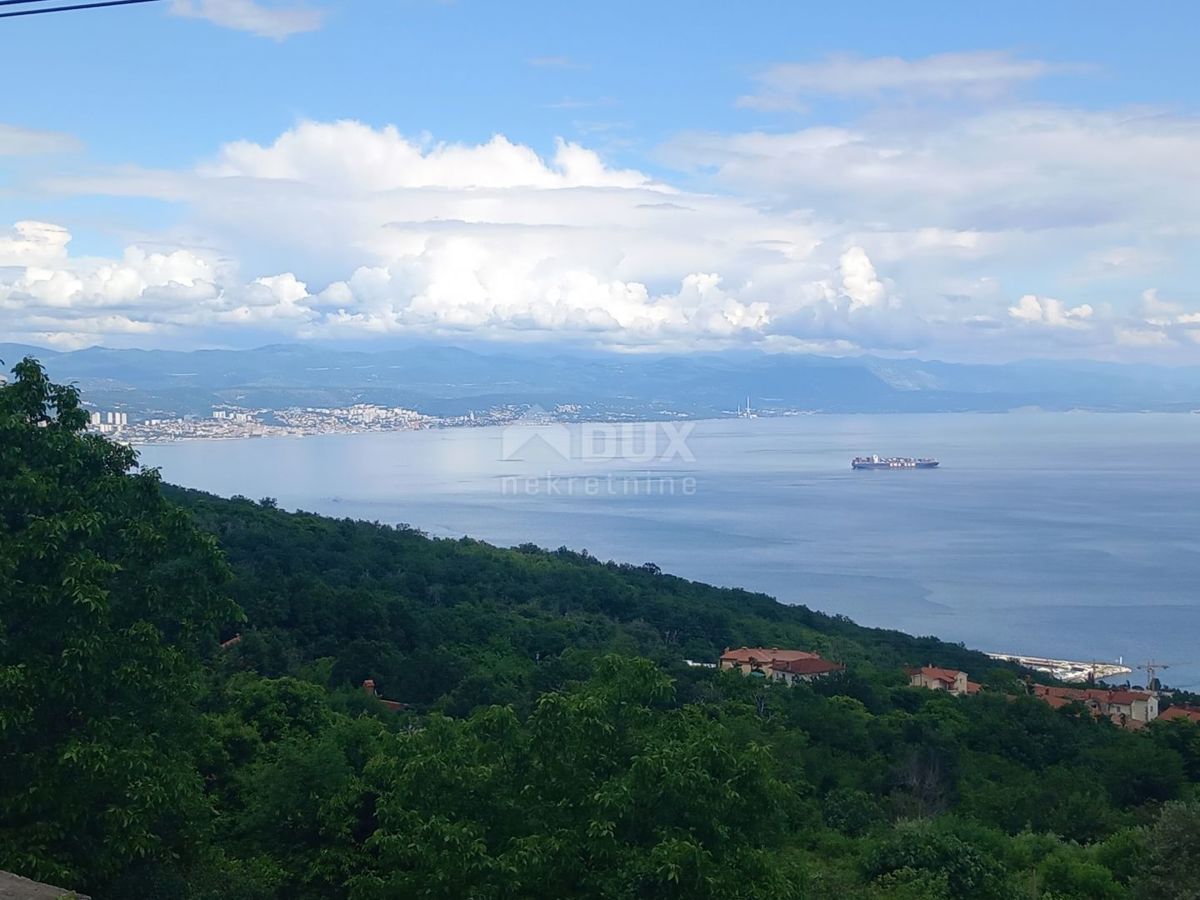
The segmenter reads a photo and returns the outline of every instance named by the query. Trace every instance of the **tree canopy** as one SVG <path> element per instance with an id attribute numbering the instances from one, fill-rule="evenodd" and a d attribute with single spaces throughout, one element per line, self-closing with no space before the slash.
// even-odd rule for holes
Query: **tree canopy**
<path id="1" fill-rule="evenodd" d="M 383 900 L 387 898 L 675 897 L 958 900 L 1000 898 L 1148 900 L 1200 896 L 1195 877 L 1200 727 L 1182 720 L 1128 732 L 1072 706 L 1056 710 L 1025 692 L 1020 672 L 957 645 L 859 626 L 845 619 L 570 551 L 430 539 L 414 529 L 282 511 L 273 502 L 216 498 L 163 485 L 129 449 L 87 432 L 79 396 L 26 360 L 0 390 L 0 867 L 106 896 L 172 900 Z M 684 664 L 741 644 L 804 648 L 847 663 L 845 673 L 792 687 Z M 963 669 L 986 688 L 977 696 L 955 697 L 908 686 L 902 666 L 927 663 Z"/>
<path id="2" fill-rule="evenodd" d="M 130 858 L 184 851 L 203 791 L 189 754 L 199 720 L 194 707 L 201 686 L 200 651 L 212 641 L 217 626 L 237 612 L 223 590 L 229 573 L 213 538 L 197 530 L 188 514 L 163 498 L 156 473 L 136 471 L 133 450 L 83 432 L 87 417 L 73 388 L 51 385 L 38 365 L 27 360 L 16 367 L 14 382 L 0 389 L 0 772 L 0 866 L 55 880 L 70 880 L 85 872 L 102 877 L 116 874 Z"/>

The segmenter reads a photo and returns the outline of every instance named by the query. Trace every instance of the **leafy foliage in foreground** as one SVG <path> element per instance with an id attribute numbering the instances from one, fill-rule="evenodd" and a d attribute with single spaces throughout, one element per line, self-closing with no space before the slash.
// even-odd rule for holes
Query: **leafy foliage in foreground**
<path id="1" fill-rule="evenodd" d="M 154 473 L 126 474 L 136 459 L 131 449 L 80 433 L 87 419 L 72 389 L 50 385 L 39 367 L 27 361 L 17 366 L 15 383 L 0 389 L 0 703 L 0 857 L 7 865 L 56 878 L 70 877 L 85 867 L 97 876 L 114 875 L 132 858 L 166 850 L 185 852 L 188 828 L 204 798 L 189 751 L 198 725 L 192 707 L 199 691 L 197 648 L 208 630 L 237 611 L 221 591 L 228 572 L 212 538 L 198 532 L 187 514 L 163 498 Z"/>
<path id="2" fill-rule="evenodd" d="M 1142 900 L 1200 895 L 1193 864 L 1200 832 L 1200 728 L 1182 720 L 1128 733 L 1070 708 L 1057 711 L 1020 693 L 1013 673 L 962 647 L 875 630 L 740 591 L 722 590 L 561 550 L 502 550 L 472 541 L 431 541 L 414 530 L 285 513 L 263 504 L 161 489 L 153 473 L 131 473 L 132 453 L 83 432 L 77 396 L 25 362 L 0 402 L 0 865 L 107 896 L 196 900 L 572 897 L 709 897 Z M 741 643 L 808 647 L 849 663 L 847 676 L 791 689 L 681 664 Z M 905 687 L 901 665 L 926 662 L 963 668 L 995 689 L 960 699 Z M 394 713 L 356 687 L 367 677 L 411 709 Z"/>

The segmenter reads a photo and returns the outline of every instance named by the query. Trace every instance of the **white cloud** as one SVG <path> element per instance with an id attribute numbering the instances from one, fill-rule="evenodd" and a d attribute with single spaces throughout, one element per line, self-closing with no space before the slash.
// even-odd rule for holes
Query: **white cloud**
<path id="1" fill-rule="evenodd" d="M 892 229 L 937 228 L 984 233 L 1107 227 L 1132 243 L 1195 228 L 1195 209 L 1200 197 L 1200 118 L 1135 111 L 1085 111 L 1031 105 L 994 108 L 930 121 L 883 117 L 841 127 L 816 126 L 785 133 L 694 134 L 677 137 L 665 148 L 668 161 L 709 176 L 721 188 L 770 197 L 775 204 L 817 207 L 827 216 L 844 216 Z M 1093 242 L 1113 236 L 1102 232 L 1092 237 Z"/>
<path id="2" fill-rule="evenodd" d="M 850 300 L 851 311 L 863 308 L 877 307 L 886 304 L 886 288 L 879 279 L 873 265 L 863 248 L 856 246 L 850 248 L 840 257 L 839 264 L 843 292 Z"/>
<path id="3" fill-rule="evenodd" d="M 253 0 L 173 0 L 171 11 L 174 15 L 207 20 L 218 26 L 251 33 L 259 36 L 281 40 L 295 34 L 318 30 L 324 23 L 324 11 L 299 4 L 271 5 Z"/>
<path id="4" fill-rule="evenodd" d="M 1049 298 L 1040 298 L 1034 295 L 1024 295 L 1015 306 L 1009 307 L 1008 312 L 1011 317 L 1023 322 L 1040 324 L 1052 327 L 1071 328 L 1084 328 L 1093 316 L 1094 310 L 1090 305 L 1084 304 L 1068 309 L 1060 300 Z"/>
<path id="5" fill-rule="evenodd" d="M 0 274 L 0 332 L 64 347 L 84 346 L 133 335 L 142 343 L 162 340 L 164 336 L 185 335 L 197 329 L 269 323 L 292 328 L 318 315 L 303 302 L 310 299 L 305 285 L 290 274 L 258 278 L 245 285 L 238 280 L 235 268 L 185 249 L 157 253 L 138 246 L 129 247 L 119 260 L 58 256 L 49 261 L 35 244 L 25 264 L 15 275 Z M 44 231 L 56 236 L 56 243 L 64 248 L 71 238 L 64 230 L 42 225 Z"/>
<path id="6" fill-rule="evenodd" d="M 714 173 L 697 176 L 690 189 L 609 163 L 592 148 L 560 140 L 545 154 L 500 135 L 478 144 L 443 143 L 351 121 L 299 123 L 269 143 L 228 143 L 195 169 L 176 171 L 118 170 L 51 182 L 55 191 L 157 198 L 179 204 L 189 239 L 167 233 L 187 258 L 136 246 L 114 261 L 67 257 L 65 230 L 40 225 L 0 241 L 17 273 L 0 272 L 0 331 L 70 341 L 104 320 L 96 309 L 122 316 L 160 341 L 224 342 L 243 334 L 279 339 L 392 335 L 479 336 L 503 340 L 572 340 L 615 349 L 695 350 L 750 346 L 782 351 L 914 353 L 929 356 L 1118 355 L 1130 351 L 1117 329 L 1162 329 L 1172 347 L 1193 346 L 1183 307 L 1160 326 L 1135 308 L 1142 283 L 1118 300 L 1064 287 L 1036 264 L 1042 258 L 1068 271 L 1101 248 L 1147 247 L 1168 257 L 1155 238 L 1170 218 L 1145 195 L 1119 201 L 1132 218 L 1082 223 L 1039 219 L 1019 204 L 1038 201 L 1043 211 L 1109 201 L 1125 187 L 1117 165 L 1144 145 L 1160 171 L 1125 173 L 1176 205 L 1190 183 L 1167 190 L 1165 182 L 1194 164 L 1180 154 L 1193 140 L 1188 121 L 1119 122 L 1116 116 L 1009 108 L 942 123 L 927 132 L 878 121 L 778 135 L 690 136 L 674 144 L 672 157 Z M 1127 149 L 1074 165 L 1067 150 L 1106 134 Z M 1189 219 L 1181 213 L 1170 222 L 1185 244 Z M 1000 121 L 1027 123 L 1008 135 Z"/>
<path id="7" fill-rule="evenodd" d="M 64 133 L 30 129 L 0 123 L 0 156 L 29 156 L 72 151 L 80 149 L 80 142 L 74 137 Z"/>
<path id="8" fill-rule="evenodd" d="M 392 125 L 377 130 L 352 120 L 329 123 L 303 122 L 266 147 L 245 141 L 225 145 L 217 160 L 200 168 L 200 175 L 216 178 L 250 178 L 304 182 L 328 191 L 355 190 L 383 191 L 423 187 L 452 188 L 496 188 L 635 187 L 652 186 L 649 178 L 635 171 L 609 169 L 595 152 L 559 139 L 552 162 L 548 164 L 533 150 L 497 134 L 486 144 L 472 145 L 417 142 L 405 138 Z"/>
<path id="9" fill-rule="evenodd" d="M 773 210 L 807 215 L 824 240 L 861 247 L 907 300 L 904 308 L 935 328 L 929 342 L 955 353 L 998 353 L 1003 356 L 1086 352 L 1085 334 L 1096 354 L 1120 357 L 1123 351 L 1106 319 L 1138 320 L 1137 299 L 1148 278 L 1161 279 L 1191 307 L 1199 306 L 1193 251 L 1200 229 L 1200 117 L 1142 109 L 1085 110 L 1005 100 L 926 116 L 884 107 L 835 127 L 820 124 L 789 131 L 678 135 L 663 148 L 663 159 L 689 173 L 696 185 L 756 200 Z M 1062 297 L 1060 316 L 1055 309 L 1008 313 L 1013 296 Z M 1005 328 L 989 326 L 988 337 L 954 343 L 955 329 L 967 321 L 1008 323 Z M 1028 320 L 1022 314 L 1035 316 L 1058 343 L 1041 345 L 1037 330 L 1013 328 Z M 1090 320 L 1065 313 L 1085 306 L 1094 309 Z M 1181 341 L 1173 321 L 1173 344 L 1191 347 L 1191 337 Z M 947 310 L 938 298 L 953 299 L 954 310 Z"/>
<path id="10" fill-rule="evenodd" d="M 1019 58 L 1003 52 L 946 53 L 917 59 L 894 57 L 865 58 L 849 55 L 835 55 L 818 62 L 777 64 L 758 74 L 759 92 L 739 98 L 739 105 L 760 110 L 802 108 L 808 98 L 819 96 L 852 97 L 892 93 L 980 98 L 993 97 L 1020 83 L 1034 80 L 1063 67 L 1036 60 Z"/>
<path id="11" fill-rule="evenodd" d="M 0 234 L 0 266 L 25 266 L 53 264 L 66 259 L 70 235 L 66 229 L 53 224 L 34 221 L 21 221 L 14 224 L 8 235 Z"/>
<path id="12" fill-rule="evenodd" d="M 1183 308 L 1180 304 L 1162 300 L 1158 297 L 1158 289 L 1151 288 L 1142 292 L 1142 312 L 1148 324 L 1161 327 L 1170 324 L 1179 318 Z"/>
<path id="13" fill-rule="evenodd" d="M 502 265 L 493 266 L 478 258 L 472 263 L 465 259 L 473 252 L 486 256 L 484 248 L 448 249 L 446 260 L 425 260 L 431 271 L 415 272 L 411 268 L 361 269 L 347 282 L 338 282 L 326 289 L 320 300 L 338 306 L 327 322 L 335 333 L 469 332 L 494 335 L 515 329 L 562 335 L 592 334 L 625 345 L 654 344 L 676 338 L 727 338 L 744 332 L 761 333 L 770 322 L 767 303 L 745 303 L 723 289 L 719 275 L 697 273 L 686 276 L 674 290 L 654 295 L 641 282 L 601 281 L 587 272 L 565 272 L 555 279 L 539 279 L 534 271 L 516 272 Z"/>
<path id="14" fill-rule="evenodd" d="M 182 302 L 214 294 L 214 265 L 191 252 L 180 249 L 169 254 L 148 252 L 138 247 L 128 248 L 121 260 L 71 259 L 64 253 L 71 236 L 64 229 L 42 225 L 45 232 L 55 236 L 54 245 L 63 248 L 63 253 L 48 254 L 40 244 L 34 243 L 23 261 L 24 269 L 13 279 L 0 279 L 0 309 L 46 311 L 59 308 L 66 318 L 79 311 L 105 307 L 126 307 L 154 295 L 160 300 L 171 293 Z M 13 266 L 16 260 L 11 256 L 8 263 Z"/>
<path id="15" fill-rule="evenodd" d="M 453 237 L 435 241 L 427 252 L 398 261 L 390 267 L 360 268 L 348 280 L 331 284 L 316 296 L 292 273 L 261 277 L 243 285 L 232 270 L 184 250 L 162 255 L 131 246 L 120 261 L 60 258 L 60 268 L 29 265 L 15 278 L 0 281 L 0 319 L 9 331 L 62 345 L 85 345 L 110 335 L 172 335 L 189 329 L 268 324 L 291 336 L 469 333 L 500 336 L 517 332 L 606 336 L 620 346 L 649 346 L 662 341 L 708 339 L 719 341 L 745 333 L 762 333 L 771 322 L 767 303 L 744 301 L 726 290 L 717 274 L 691 273 L 673 290 L 654 294 L 642 282 L 602 281 L 586 271 L 545 272 L 537 259 L 513 258 L 476 239 Z M 59 244 L 65 246 L 70 236 L 59 229 Z"/>

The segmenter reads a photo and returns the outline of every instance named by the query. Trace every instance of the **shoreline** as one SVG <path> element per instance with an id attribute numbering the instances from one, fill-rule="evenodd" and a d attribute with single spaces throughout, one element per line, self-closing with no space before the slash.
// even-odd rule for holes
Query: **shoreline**
<path id="1" fill-rule="evenodd" d="M 1054 410 L 1037 407 L 1021 407 L 1006 410 L 868 411 L 788 410 L 773 414 L 757 414 L 750 416 L 738 414 L 689 416 L 685 414 L 649 416 L 628 415 L 590 418 L 548 417 L 543 419 L 505 418 L 467 420 L 463 417 L 428 418 L 417 426 L 386 428 L 364 428 L 346 427 L 315 430 L 301 426 L 269 424 L 252 420 L 240 424 L 248 426 L 242 433 L 172 433 L 160 435 L 136 435 L 138 431 L 148 427 L 142 422 L 127 427 L 135 436 L 127 437 L 124 430 L 116 431 L 99 430 L 95 432 L 132 447 L 157 446 L 199 442 L 222 442 L 279 438 L 299 439 L 313 437 L 408 433 L 430 431 L 522 427 L 537 427 L 629 424 L 634 425 L 687 422 L 696 423 L 794 419 L 806 417 L 855 416 L 1012 416 L 1046 415 L 1051 416 L 1158 415 L 1177 416 L 1200 415 L 1200 410 L 1166 410 L 1144 409 L 1134 410 L 1077 408 Z M 173 425 L 193 427 L 220 421 L 225 428 L 231 423 L 224 420 L 199 419 L 191 420 L 167 420 Z"/>
<path id="2" fill-rule="evenodd" d="M 1013 662 L 1030 669 L 1048 674 L 1068 683 L 1082 683 L 1087 681 L 1090 675 L 1096 682 L 1118 675 L 1132 674 L 1133 669 L 1120 662 L 1116 663 L 1095 661 L 1091 662 L 1024 655 L 1013 653 L 1001 653 L 986 651 L 981 651 L 991 658 L 1000 661 Z"/>
<path id="3" fill-rule="evenodd" d="M 1004 572 L 996 566 L 998 578 L 983 600 L 955 595 L 956 573 L 933 594 L 949 608 L 930 608 L 908 585 L 928 586 L 944 565 L 919 545 L 898 568 L 878 556 L 894 521 L 929 502 L 958 503 L 951 516 L 920 519 L 936 535 L 957 521 L 974 541 L 960 555 L 974 564 L 984 562 L 983 544 L 1017 534 L 1007 552 L 1039 552 L 1026 538 L 977 514 L 974 491 L 982 484 L 989 498 L 1008 485 L 1027 492 L 1041 480 L 1070 496 L 1092 497 L 1093 475 L 1063 480 L 1056 473 L 1061 454 L 1038 443 L 1024 453 L 1023 434 L 1041 435 L 1048 428 L 1070 447 L 1096 434 L 1100 444 L 1136 453 L 1139 474 L 1144 442 L 1166 452 L 1186 446 L 1196 421 L 1156 417 L 1149 436 L 1129 448 L 1121 418 L 1084 416 L 1077 427 L 1060 416 L 1040 417 L 1016 430 L 1017 420 L 964 416 L 883 417 L 860 427 L 855 416 L 734 422 L 721 417 L 700 425 L 693 442 L 711 489 L 703 502 L 683 500 L 585 506 L 581 490 L 575 502 L 508 501 L 500 495 L 504 478 L 535 467 L 497 461 L 504 427 L 476 425 L 481 431 L 441 428 L 410 429 L 315 435 L 325 440 L 252 442 L 191 444 L 183 441 L 142 446 L 142 465 L 159 465 L 166 480 L 225 495 L 278 496 L 281 506 L 373 521 L 407 522 L 451 538 L 470 535 L 505 548 L 530 540 L 544 547 L 586 547 L 604 558 L 639 563 L 649 558 L 685 579 L 741 588 L 832 614 L 847 614 L 860 624 L 940 637 L 1001 656 L 1026 656 L 1079 664 L 1072 675 L 1079 679 L 1093 659 L 1115 664 L 1119 657 L 1189 659 L 1175 645 L 1189 612 L 1152 612 L 1175 636 L 1060 634 L 1067 613 L 1041 616 L 1050 630 L 985 625 L 1011 602 Z M 946 468 L 941 478 L 851 480 L 847 459 L 824 452 L 843 442 L 913 449 L 915 436 L 931 436 Z M 745 493 L 770 519 L 783 501 L 801 511 L 845 497 L 846 521 L 835 520 L 835 527 L 866 529 L 861 549 L 824 537 L 821 527 L 790 521 L 784 541 L 753 522 L 725 518 L 719 502 L 726 487 Z M 960 468 L 958 455 L 966 454 L 982 428 L 987 436 L 1012 436 L 1017 454 L 987 455 Z M 727 526 L 735 535 L 740 558 L 710 562 L 694 550 L 692 540 L 708 547 Z M 297 475 L 328 468 L 331 480 L 324 490 L 301 489 L 278 467 L 281 456 Z M 798 593 L 788 585 L 788 572 L 813 569 L 818 579 Z M 1094 578 L 1086 582 L 1054 602 L 1088 604 Z M 1200 674 L 1184 666 L 1166 673 L 1173 684 L 1188 685 Z M 689 518 L 698 512 L 712 518 L 711 528 L 693 537 Z M 651 526 L 667 532 L 640 548 L 632 536 Z M 1103 472 L 1124 472 L 1126 456 L 1104 457 Z M 234 463 L 258 473 L 252 480 L 220 470 Z M 1126 486 L 1135 502 L 1144 494 L 1140 474 Z M 788 556 L 791 543 L 812 554 L 834 553 L 831 563 L 822 556 Z M 569 464 L 565 472 L 607 471 L 613 467 Z M 363 478 L 386 478 L 386 483 L 362 493 Z M 554 430 L 556 422 L 519 429 L 529 434 Z M 578 513 L 604 514 L 585 528 Z M 1177 579 L 1166 578 L 1160 590 L 1178 591 Z M 1114 591 L 1102 591 L 1103 604 L 1118 603 Z M 1027 591 L 1026 578 L 1013 577 L 1014 590 Z M 1093 512 L 1109 523 L 1112 511 L 1108 506 Z M 1107 672 L 1100 675 L 1124 682 L 1128 674 Z M 901 579 L 892 590 L 880 578 Z M 1018 476 L 1011 475 L 1014 458 L 1021 462 Z"/>

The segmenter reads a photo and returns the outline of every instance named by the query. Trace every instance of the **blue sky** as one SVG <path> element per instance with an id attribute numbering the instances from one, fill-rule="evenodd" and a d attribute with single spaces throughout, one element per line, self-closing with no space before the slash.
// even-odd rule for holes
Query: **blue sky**
<path id="1" fill-rule="evenodd" d="M 1190 4 L 1077 3 L 980 5 L 861 3 L 849 11 L 826 4 L 310 0 L 305 4 L 243 0 L 167 0 L 123 9 L 0 20 L 11 86 L 0 114 L 0 337 L 59 346 L 235 346 L 267 340 L 389 341 L 416 335 L 448 340 L 572 342 L 627 351 L 757 348 L 773 352 L 868 353 L 974 359 L 1063 356 L 1200 363 L 1200 291 L 1196 291 L 1200 152 L 1194 36 L 1200 15 Z"/>

